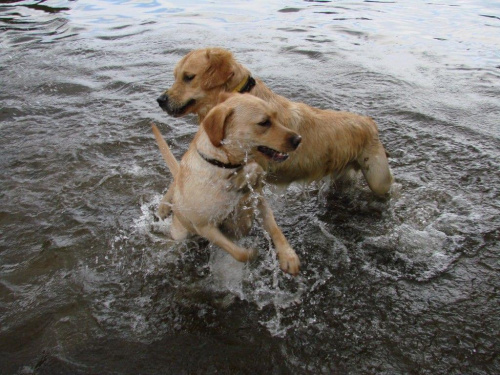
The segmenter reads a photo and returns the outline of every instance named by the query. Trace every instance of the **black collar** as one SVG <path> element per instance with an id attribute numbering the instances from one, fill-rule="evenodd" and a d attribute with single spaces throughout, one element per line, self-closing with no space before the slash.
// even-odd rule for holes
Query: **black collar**
<path id="1" fill-rule="evenodd" d="M 256 83 L 255 79 L 251 76 L 249 76 L 245 84 L 238 90 L 236 90 L 240 93 L 246 93 L 251 91 L 252 89 L 256 84 Z"/>
<path id="2" fill-rule="evenodd" d="M 200 157 L 209 163 L 220 168 L 227 169 L 235 169 L 243 167 L 243 164 L 235 164 L 225 163 L 215 159 L 210 158 L 201 153 L 199 150 L 197 150 Z"/>

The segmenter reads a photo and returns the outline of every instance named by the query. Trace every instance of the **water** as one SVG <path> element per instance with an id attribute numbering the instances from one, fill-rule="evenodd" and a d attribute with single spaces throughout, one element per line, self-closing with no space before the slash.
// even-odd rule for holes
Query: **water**
<path id="1" fill-rule="evenodd" d="M 499 374 L 499 228 L 500 8 L 495 1 L 411 2 L 342 2 L 294 1 L 220 2 L 89 1 L 1 2 L 0 7 L 0 138 L 1 192 L 0 225 L 0 372 L 5 374 L 168 373 L 290 373 Z M 156 222 L 152 215 L 171 178 L 158 151 L 148 124 L 156 122 L 180 158 L 197 128 L 196 118 L 171 119 L 158 108 L 155 98 L 173 82 L 172 67 L 190 49 L 216 45 L 230 49 L 241 62 L 279 94 L 319 107 L 348 110 L 375 117 L 396 179 L 390 200 L 374 199 L 361 179 L 353 189 L 340 194 L 326 184 L 294 185 L 285 191 L 266 190 L 278 222 L 303 263 L 301 275 L 295 279 L 280 272 L 269 241 L 257 226 L 243 243 L 260 249 L 260 257 L 249 265 L 241 265 L 199 237 L 175 244 L 168 237 L 169 222 Z"/>

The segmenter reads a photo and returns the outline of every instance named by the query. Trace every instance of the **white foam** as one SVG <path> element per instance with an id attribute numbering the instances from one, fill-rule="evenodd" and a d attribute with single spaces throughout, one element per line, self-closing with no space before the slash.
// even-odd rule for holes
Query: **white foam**
<path id="1" fill-rule="evenodd" d="M 429 279 L 436 276 L 449 268 L 459 255 L 454 252 L 453 240 L 443 232 L 430 225 L 421 230 L 417 229 L 407 223 L 396 227 L 386 235 L 367 238 L 359 245 L 362 251 L 370 248 L 381 249 L 376 251 L 387 252 L 387 254 L 379 254 L 390 258 L 388 264 L 377 264 L 372 257 L 367 258 L 365 269 L 382 277 L 393 278 L 409 278 L 421 281 Z M 404 270 L 398 269 L 397 264 L 404 264 Z"/>
<path id="2" fill-rule="evenodd" d="M 162 195 L 157 195 L 149 202 L 145 202 L 140 205 L 141 213 L 140 218 L 134 219 L 132 228 L 133 232 L 135 232 L 145 236 L 155 241 L 162 241 L 162 239 L 154 236 L 155 231 L 161 233 L 164 235 L 168 235 L 169 233 L 171 222 L 170 216 L 163 220 L 156 220 L 155 212 L 162 198 Z"/>
<path id="3" fill-rule="evenodd" d="M 245 264 L 237 261 L 227 252 L 214 246 L 211 246 L 210 267 L 212 273 L 211 278 L 214 289 L 228 291 L 242 298 L 243 298 L 243 292 L 242 283 L 244 275 L 244 270 Z"/>

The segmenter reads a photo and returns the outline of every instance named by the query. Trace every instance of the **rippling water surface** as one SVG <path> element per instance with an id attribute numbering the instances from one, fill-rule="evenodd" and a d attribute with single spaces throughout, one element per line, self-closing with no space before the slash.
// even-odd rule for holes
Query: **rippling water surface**
<path id="1" fill-rule="evenodd" d="M 500 99 L 500 7 L 496 1 L 411 2 L 407 1 L 292 1 L 170 1 L 0 1 L 0 182 L 0 372 L 4 374 L 170 373 L 317 374 L 347 373 L 428 374 L 500 373 L 499 353 Z M 326 184 L 294 185 L 284 191 L 266 190 L 278 222 L 302 261 L 302 274 L 295 279 L 280 272 L 270 243 L 258 227 L 242 242 L 260 249 L 259 259 L 244 266 L 198 237 L 175 244 L 168 237 L 169 222 L 155 222 L 153 214 L 171 178 L 150 132 L 150 121 L 156 122 L 180 158 L 197 128 L 196 118 L 171 119 L 158 108 L 155 98 L 173 82 L 173 66 L 188 50 L 217 45 L 230 49 L 243 64 L 277 93 L 321 108 L 348 110 L 372 116 L 379 125 L 382 140 L 389 152 L 396 183 L 388 200 L 374 199 L 361 179 L 352 190 L 341 193 Z"/>

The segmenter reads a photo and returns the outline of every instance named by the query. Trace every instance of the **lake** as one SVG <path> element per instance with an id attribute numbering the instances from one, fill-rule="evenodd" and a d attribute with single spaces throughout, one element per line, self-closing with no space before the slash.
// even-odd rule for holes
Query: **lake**
<path id="1" fill-rule="evenodd" d="M 169 1 L 0 1 L 0 374 L 500 374 L 500 263 L 500 3 L 488 0 L 424 2 L 396 1 Z M 249 264 L 239 264 L 221 250 L 198 237 L 175 243 L 169 237 L 170 220 L 156 221 L 154 213 L 172 178 L 158 150 L 149 125 L 156 122 L 178 159 L 185 152 L 198 126 L 197 117 L 173 118 L 162 112 L 155 99 L 173 83 L 173 67 L 189 50 L 213 46 L 224 47 L 274 91 L 290 99 L 324 109 L 345 110 L 371 116 L 377 122 L 395 179 L 389 199 L 374 198 L 361 177 L 349 190 L 339 192 L 327 181 L 308 185 L 294 184 L 286 189 L 264 189 L 278 223 L 302 262 L 301 274 L 294 278 L 280 271 L 271 243 L 258 225 L 240 243 L 259 249 L 259 257 Z"/>

